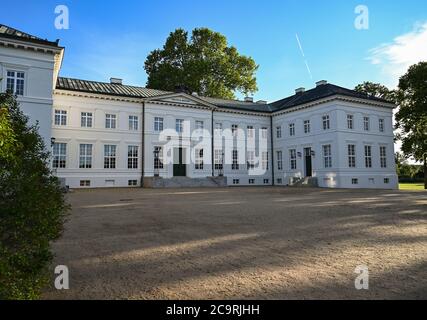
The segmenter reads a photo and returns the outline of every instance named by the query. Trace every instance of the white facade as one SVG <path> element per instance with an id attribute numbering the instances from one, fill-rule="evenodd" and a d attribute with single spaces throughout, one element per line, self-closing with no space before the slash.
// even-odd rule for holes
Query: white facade
<path id="1" fill-rule="evenodd" d="M 56 85 L 64 48 L 47 43 L 3 38 L 0 33 L 0 60 L 1 90 L 5 91 L 12 82 L 22 108 L 32 122 L 38 121 L 41 134 L 49 148 L 52 138 L 52 167 L 70 188 L 140 186 L 143 178 L 158 175 L 164 178 L 179 176 L 194 178 L 225 175 L 229 185 L 289 185 L 294 178 L 316 177 L 320 187 L 343 188 L 397 188 L 397 177 L 395 172 L 392 115 L 393 105 L 383 101 L 338 93 L 303 103 L 272 109 L 264 102 L 256 103 L 236 101 L 218 101 L 181 93 L 169 93 L 122 85 L 118 78 L 112 84 L 91 82 L 88 88 L 75 87 L 65 88 Z M 155 150 L 160 151 L 159 159 L 155 159 Z M 320 82 L 316 90 L 326 83 Z M 136 89 L 145 90 L 135 94 Z"/>

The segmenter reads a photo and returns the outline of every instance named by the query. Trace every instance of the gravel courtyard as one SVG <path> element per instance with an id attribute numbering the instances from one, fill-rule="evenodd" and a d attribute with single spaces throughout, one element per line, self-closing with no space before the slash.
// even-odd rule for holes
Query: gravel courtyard
<path id="1" fill-rule="evenodd" d="M 298 189 L 274 187 L 230 188 L 220 189 L 118 189 L 78 190 L 67 195 L 73 209 L 62 238 L 52 246 L 56 255 L 54 265 L 67 265 L 70 273 L 70 290 L 60 290 L 46 288 L 44 299 L 313 299 L 346 299 L 350 298 L 375 299 L 406 298 L 427 299 L 427 193 L 383 190 L 354 190 Z M 356 290 L 354 284 L 357 275 L 354 271 L 357 265 L 366 265 L 369 269 L 369 290 Z"/>

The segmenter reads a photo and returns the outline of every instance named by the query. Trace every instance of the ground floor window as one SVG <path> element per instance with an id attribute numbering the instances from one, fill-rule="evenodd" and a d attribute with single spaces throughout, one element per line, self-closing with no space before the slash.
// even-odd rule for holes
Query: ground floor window
<path id="1" fill-rule="evenodd" d="M 387 166 L 386 149 L 386 147 L 384 146 L 380 146 L 380 164 L 381 168 L 386 168 Z"/>
<path id="2" fill-rule="evenodd" d="M 138 184 L 138 180 L 128 180 L 128 186 L 137 186 Z"/>
<path id="3" fill-rule="evenodd" d="M 262 170 L 268 170 L 268 152 L 262 152 L 261 165 L 262 163 Z"/>
<path id="4" fill-rule="evenodd" d="M 160 146 L 155 146 L 154 149 L 155 158 L 154 159 L 154 169 L 163 169 L 163 156 L 162 147 Z"/>
<path id="5" fill-rule="evenodd" d="M 277 166 L 278 170 L 282 170 L 283 168 L 282 152 L 283 151 L 277 151 Z"/>
<path id="6" fill-rule="evenodd" d="M 203 170 L 204 166 L 203 157 L 203 149 L 195 149 L 195 169 L 198 170 Z"/>
<path id="7" fill-rule="evenodd" d="M 251 170 L 255 168 L 255 151 L 251 150 L 247 151 L 247 169 L 250 170 Z"/>
<path id="8" fill-rule="evenodd" d="M 215 150 L 214 151 L 214 160 L 215 170 L 223 170 L 223 151 L 221 149 L 217 149 Z"/>
<path id="9" fill-rule="evenodd" d="M 356 167 L 356 162 L 355 145 L 353 144 L 349 144 L 348 147 L 348 165 L 351 169 L 352 168 Z"/>
<path id="10" fill-rule="evenodd" d="M 92 144 L 80 144 L 79 149 L 80 154 L 79 157 L 79 168 L 92 168 Z"/>
<path id="11" fill-rule="evenodd" d="M 332 166 L 332 158 L 331 149 L 331 145 L 323 145 L 323 149 L 324 167 L 327 168 L 331 168 Z"/>
<path id="12" fill-rule="evenodd" d="M 138 146 L 128 146 L 128 169 L 137 169 L 138 167 Z"/>
<path id="13" fill-rule="evenodd" d="M 53 156 L 53 162 L 52 164 L 53 168 L 66 168 L 66 150 L 67 144 L 65 143 L 54 143 L 53 146 L 53 152 L 52 150 Z"/>
<path id="14" fill-rule="evenodd" d="M 232 150 L 232 170 L 239 170 L 238 155 L 238 150 Z"/>
<path id="15" fill-rule="evenodd" d="M 372 166 L 372 150 L 371 146 L 367 145 L 364 146 L 365 154 L 365 167 L 367 168 L 371 168 Z"/>
<path id="16" fill-rule="evenodd" d="M 90 185 L 90 180 L 80 180 L 80 186 L 83 187 L 89 187 Z"/>
<path id="17" fill-rule="evenodd" d="M 104 145 L 104 168 L 107 169 L 115 169 L 116 167 L 116 145 Z"/>
<path id="18" fill-rule="evenodd" d="M 289 150 L 290 164 L 290 169 L 292 170 L 296 170 L 297 166 L 296 153 L 296 149 L 291 149 Z"/>

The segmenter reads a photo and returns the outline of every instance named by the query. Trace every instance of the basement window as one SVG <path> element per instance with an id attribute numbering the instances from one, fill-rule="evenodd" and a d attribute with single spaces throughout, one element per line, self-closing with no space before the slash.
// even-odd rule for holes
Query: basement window
<path id="1" fill-rule="evenodd" d="M 83 187 L 90 187 L 90 180 L 80 180 L 80 186 Z"/>
<path id="2" fill-rule="evenodd" d="M 128 180 L 128 186 L 137 186 L 138 185 L 138 181 L 136 180 Z"/>
<path id="3" fill-rule="evenodd" d="M 389 184 L 389 178 L 384 178 L 384 184 Z"/>
<path id="4" fill-rule="evenodd" d="M 358 183 L 358 179 L 356 178 L 352 178 L 351 184 L 352 182 L 353 185 L 357 185 Z"/>
<path id="5" fill-rule="evenodd" d="M 249 184 L 255 184 L 255 179 L 249 179 Z"/>
<path id="6" fill-rule="evenodd" d="M 238 179 L 233 179 L 233 184 L 236 185 L 240 183 L 240 180 Z"/>

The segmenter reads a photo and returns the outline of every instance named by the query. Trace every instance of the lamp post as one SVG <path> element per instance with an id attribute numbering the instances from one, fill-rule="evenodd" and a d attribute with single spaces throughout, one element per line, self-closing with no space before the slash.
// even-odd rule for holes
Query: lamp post
<path id="1" fill-rule="evenodd" d="M 154 176 L 157 177 L 159 176 L 159 151 L 157 148 L 153 151 L 154 157 Z"/>

